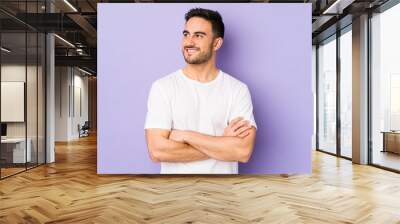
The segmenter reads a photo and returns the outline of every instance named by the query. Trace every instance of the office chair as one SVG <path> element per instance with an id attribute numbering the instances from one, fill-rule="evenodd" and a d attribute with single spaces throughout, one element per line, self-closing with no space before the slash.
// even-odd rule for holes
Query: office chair
<path id="1" fill-rule="evenodd" d="M 85 121 L 84 125 L 81 128 L 79 124 L 78 125 L 79 134 L 79 138 L 82 137 L 86 137 L 90 134 L 88 133 L 90 128 L 89 121 Z"/>

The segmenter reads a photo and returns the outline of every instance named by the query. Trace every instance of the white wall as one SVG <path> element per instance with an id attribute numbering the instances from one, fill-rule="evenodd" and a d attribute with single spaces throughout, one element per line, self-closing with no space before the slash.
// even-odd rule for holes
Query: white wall
<path id="1" fill-rule="evenodd" d="M 71 88 L 75 91 L 73 92 L 74 96 L 71 96 L 71 99 L 74 99 L 74 102 L 71 102 L 71 107 L 73 104 L 73 108 L 71 108 L 72 113 L 71 114 L 71 125 L 72 129 L 71 130 L 71 134 L 73 138 L 77 138 L 79 137 L 78 128 L 77 128 L 79 123 L 81 126 L 86 122 L 84 121 L 88 121 L 88 77 L 86 76 L 82 76 L 83 73 L 80 73 L 78 69 L 77 71 L 75 68 L 74 73 L 74 80 L 73 84 L 74 88 Z M 79 72 L 78 74 L 76 73 Z"/>
<path id="2" fill-rule="evenodd" d="M 11 81 L 25 82 L 26 74 L 28 79 L 27 96 L 27 103 L 28 137 L 32 133 L 36 133 L 36 128 L 37 116 L 36 111 L 37 107 L 36 90 L 36 66 L 29 66 L 14 64 L 6 64 L 1 66 L 1 81 L 4 82 L 13 82 Z M 7 137 L 25 137 L 25 122 L 7 122 Z M 6 108 L 2 108 L 2 110 L 6 110 Z M 39 105 L 40 108 L 43 105 Z M 38 71 L 41 72 L 41 70 Z"/>
<path id="3" fill-rule="evenodd" d="M 79 138 L 78 128 L 78 124 L 83 125 L 88 119 L 88 77 L 86 76 L 76 68 L 68 67 L 56 67 L 55 99 L 55 120 L 56 125 L 55 130 L 55 141 L 67 141 Z"/>
<path id="4" fill-rule="evenodd" d="M 1 81 L 18 81 L 25 82 L 26 70 L 25 64 L 23 65 L 13 64 L 10 64 L 6 65 L 2 65 L 1 68 Z M 25 123 L 23 122 L 7 122 L 7 136 L 10 137 L 24 137 L 25 135 Z M 32 70 L 32 66 L 28 66 L 28 74 L 31 74 L 30 70 Z M 1 108 L 2 110 L 6 110 L 6 108 Z"/>
<path id="5" fill-rule="evenodd" d="M 69 111 L 68 110 L 69 106 L 68 99 L 69 101 L 68 90 L 70 82 L 69 68 L 65 67 L 56 67 L 55 70 L 55 141 L 68 141 L 68 123 L 67 123 L 69 115 Z"/>

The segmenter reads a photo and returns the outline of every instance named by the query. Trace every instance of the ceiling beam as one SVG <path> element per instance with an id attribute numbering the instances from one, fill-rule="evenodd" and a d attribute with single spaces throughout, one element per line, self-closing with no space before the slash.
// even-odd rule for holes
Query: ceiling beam
<path id="1" fill-rule="evenodd" d="M 96 71 L 97 63 L 97 61 L 95 57 L 87 56 L 55 56 L 55 65 L 58 66 L 79 66 L 91 68 L 91 70 Z"/>

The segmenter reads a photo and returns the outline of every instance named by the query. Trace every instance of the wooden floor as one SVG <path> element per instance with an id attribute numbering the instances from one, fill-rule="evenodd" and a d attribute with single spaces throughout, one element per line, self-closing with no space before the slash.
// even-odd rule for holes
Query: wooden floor
<path id="1" fill-rule="evenodd" d="M 91 137 L 66 144 L 56 144 L 56 163 L 39 167 L 0 181 L 0 223 L 174 223 L 338 223 L 400 223 L 400 175 L 373 167 L 354 165 L 348 161 L 318 152 L 313 153 L 313 175 L 271 175 L 259 176 L 245 175 L 233 177 L 225 176 L 151 176 L 117 175 L 100 176 L 96 174 L 96 138 Z"/>
<path id="2" fill-rule="evenodd" d="M 14 174 L 21 172 L 26 170 L 25 166 L 24 168 L 1 168 L 1 176 L 2 178 L 13 175 Z"/>

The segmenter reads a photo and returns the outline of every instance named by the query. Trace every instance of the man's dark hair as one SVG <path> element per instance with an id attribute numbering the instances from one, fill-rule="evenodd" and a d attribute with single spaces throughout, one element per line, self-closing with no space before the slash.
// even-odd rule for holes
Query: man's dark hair
<path id="1" fill-rule="evenodd" d="M 219 12 L 201 8 L 194 8 L 190 10 L 185 14 L 185 17 L 186 23 L 190 18 L 195 17 L 199 17 L 211 22 L 212 26 L 212 30 L 215 38 L 219 37 L 224 38 L 224 24 L 221 16 Z"/>

